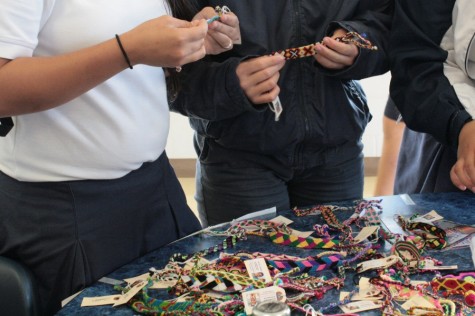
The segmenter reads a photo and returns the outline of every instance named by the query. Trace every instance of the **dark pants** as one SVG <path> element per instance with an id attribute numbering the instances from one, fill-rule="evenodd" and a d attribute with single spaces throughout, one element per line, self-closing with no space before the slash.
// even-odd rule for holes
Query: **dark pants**
<path id="1" fill-rule="evenodd" d="M 197 162 L 196 189 L 196 199 L 201 222 L 203 226 L 212 225 L 232 220 L 248 213 L 274 207 L 279 211 L 288 209 L 295 206 L 307 206 L 319 203 L 325 203 L 335 201 L 361 199 L 363 194 L 364 169 L 363 162 L 363 154 L 338 164 L 329 163 L 324 165 L 302 170 L 294 170 L 290 178 L 279 177 L 273 170 L 262 168 L 232 168 L 227 165 L 208 165 Z"/>
<path id="2" fill-rule="evenodd" d="M 450 170 L 457 160 L 457 153 L 452 149 L 443 145 L 430 135 L 423 133 L 416 132 L 406 128 L 404 133 L 399 156 L 394 189 L 396 195 L 406 193 L 411 194 L 416 193 L 439 192 L 447 192 L 460 191 L 457 187 L 452 184 L 450 177 Z"/>
<path id="3" fill-rule="evenodd" d="M 41 183 L 19 182 L 0 172 L 0 255 L 25 263 L 32 271 L 39 283 L 44 315 L 54 314 L 59 308 L 61 300 L 82 289 L 109 273 L 140 256 L 157 248 L 200 229 L 199 222 L 187 205 L 185 195 L 167 158 L 165 152 L 157 161 L 145 164 L 139 169 L 119 179 L 91 181 L 73 181 L 54 183 Z"/>

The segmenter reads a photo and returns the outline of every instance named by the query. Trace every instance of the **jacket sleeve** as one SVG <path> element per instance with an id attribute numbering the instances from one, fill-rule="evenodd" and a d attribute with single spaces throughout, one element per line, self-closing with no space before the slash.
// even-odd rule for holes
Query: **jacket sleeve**
<path id="1" fill-rule="evenodd" d="M 184 66 L 182 71 L 179 75 L 180 86 L 178 95 L 176 99 L 170 103 L 170 109 L 175 112 L 178 112 L 185 116 L 213 121 L 221 120 L 233 117 L 248 111 L 260 111 L 264 107 L 257 107 L 252 104 L 240 87 L 240 83 L 235 71 L 242 58 L 223 58 L 222 62 L 211 61 L 206 59 L 190 64 Z"/>
<path id="2" fill-rule="evenodd" d="M 444 76 L 443 67 L 444 62 L 447 58 L 447 52 L 440 47 L 440 43 L 452 23 L 452 13 L 454 0 L 439 0 L 428 2 L 420 0 L 397 0 L 396 5 L 390 42 L 390 64 L 392 76 L 390 87 L 390 94 L 400 111 L 407 126 L 411 129 L 430 134 L 443 144 L 456 148 L 458 144 L 458 137 L 461 129 L 466 122 L 471 119 L 470 115 L 465 111 L 448 79 Z"/>
<path id="3" fill-rule="evenodd" d="M 343 28 L 349 31 L 354 31 L 371 41 L 373 45 L 377 46 L 378 50 L 374 51 L 366 49 L 359 49 L 359 54 L 352 66 L 338 71 L 330 70 L 319 67 L 326 75 L 336 77 L 343 79 L 361 79 L 385 73 L 389 70 L 388 48 L 389 44 L 389 34 L 394 6 L 394 0 L 380 0 L 376 1 L 370 0 L 362 0 L 359 4 L 357 11 L 351 20 L 334 21 L 328 26 L 326 34 L 330 37 L 336 28 Z"/>

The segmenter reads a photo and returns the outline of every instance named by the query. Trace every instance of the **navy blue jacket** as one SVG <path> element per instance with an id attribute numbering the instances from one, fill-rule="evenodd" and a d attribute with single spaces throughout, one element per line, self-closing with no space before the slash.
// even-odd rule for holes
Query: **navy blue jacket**
<path id="1" fill-rule="evenodd" d="M 392 79 L 391 84 L 391 96 L 400 111 L 407 126 L 413 130 L 430 134 L 441 143 L 456 151 L 460 132 L 464 124 L 472 119 L 459 100 L 453 87 L 444 73 L 443 63 L 447 60 L 448 52 L 440 46 L 442 41 L 448 30 L 452 25 L 452 16 L 455 0 L 438 0 L 429 2 L 421 0 L 397 0 L 390 43 L 390 55 Z"/>
<path id="2" fill-rule="evenodd" d="M 171 109 L 190 117 L 192 126 L 196 131 L 197 150 L 203 163 L 227 163 L 233 166 L 245 166 L 262 165 L 284 172 L 290 168 L 309 168 L 333 159 L 343 161 L 362 153 L 361 137 L 371 117 L 367 104 L 366 97 L 357 80 L 388 72 L 387 44 L 393 7 L 393 0 L 238 0 L 198 1 L 198 6 L 227 6 L 239 17 L 243 45 L 235 45 L 232 51 L 215 56 L 209 56 L 203 61 L 184 66 L 181 75 L 182 89 Z M 251 104 L 240 87 L 236 72 L 236 68 L 241 60 L 283 49 L 302 46 L 320 41 L 339 27 L 362 34 L 380 49 L 376 51 L 361 49 L 354 65 L 339 71 L 329 71 L 319 66 L 312 57 L 287 61 L 281 72 L 279 83 L 281 89 L 280 98 L 284 109 L 279 121 L 275 122 L 274 115 L 265 105 Z"/>

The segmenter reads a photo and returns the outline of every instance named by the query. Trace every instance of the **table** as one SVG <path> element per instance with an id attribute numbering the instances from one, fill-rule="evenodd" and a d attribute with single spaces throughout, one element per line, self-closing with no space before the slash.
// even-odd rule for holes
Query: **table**
<path id="1" fill-rule="evenodd" d="M 389 223 L 395 214 L 407 215 L 417 211 L 423 214 L 431 210 L 435 210 L 446 219 L 460 223 L 475 224 L 475 194 L 468 192 L 459 192 L 455 193 L 442 193 L 420 194 L 382 197 L 370 199 L 382 199 L 381 204 L 383 208 L 382 218 L 384 223 Z M 151 266 L 159 269 L 165 266 L 171 256 L 176 253 L 193 253 L 208 248 L 221 242 L 223 237 L 212 236 L 197 234 L 180 240 L 150 253 L 118 269 L 106 277 L 110 279 L 121 280 L 140 275 L 147 272 Z M 57 313 L 58 316 L 65 315 L 137 315 L 129 306 L 114 307 L 109 306 L 89 307 L 80 307 L 83 298 L 118 294 L 111 284 L 96 282 L 85 290 Z M 225 250 L 230 253 L 242 250 L 270 253 L 283 253 L 303 257 L 314 255 L 322 250 L 308 250 L 285 246 L 276 245 L 266 238 L 255 236 L 249 236 L 247 240 L 238 242 L 235 248 Z M 434 251 L 430 252 L 431 255 L 443 261 L 444 265 L 458 265 L 458 271 L 474 270 L 470 248 L 464 248 L 459 250 L 446 252 Z M 314 216 L 296 217 L 290 209 L 289 211 L 277 213 L 291 219 L 295 222 L 289 226 L 299 230 L 312 230 L 312 226 L 316 223 L 324 224 L 322 216 Z M 321 300 L 313 300 L 312 305 L 317 309 L 323 306 L 327 306 L 338 299 L 338 290 L 329 290 Z M 150 292 L 151 295 L 161 298 L 172 298 L 164 291 Z M 345 284 L 344 290 L 351 290 L 353 275 L 348 275 Z M 361 312 L 361 315 L 381 315 L 380 310 Z M 351 206 L 355 203 L 349 200 L 348 202 L 328 203 L 334 205 Z M 352 214 L 348 212 L 337 212 L 339 218 L 345 219 Z M 341 313 L 341 310 L 337 308 L 325 313 Z M 218 257 L 215 255 L 206 257 L 212 259 Z M 455 271 L 445 272 L 452 273 Z"/>

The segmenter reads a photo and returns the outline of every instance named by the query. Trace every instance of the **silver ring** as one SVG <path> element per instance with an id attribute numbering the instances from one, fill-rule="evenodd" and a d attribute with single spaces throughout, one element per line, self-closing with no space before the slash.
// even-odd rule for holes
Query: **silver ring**
<path id="1" fill-rule="evenodd" d="M 176 72 L 181 72 L 182 68 L 181 66 L 176 66 L 178 67 L 175 67 Z"/>

